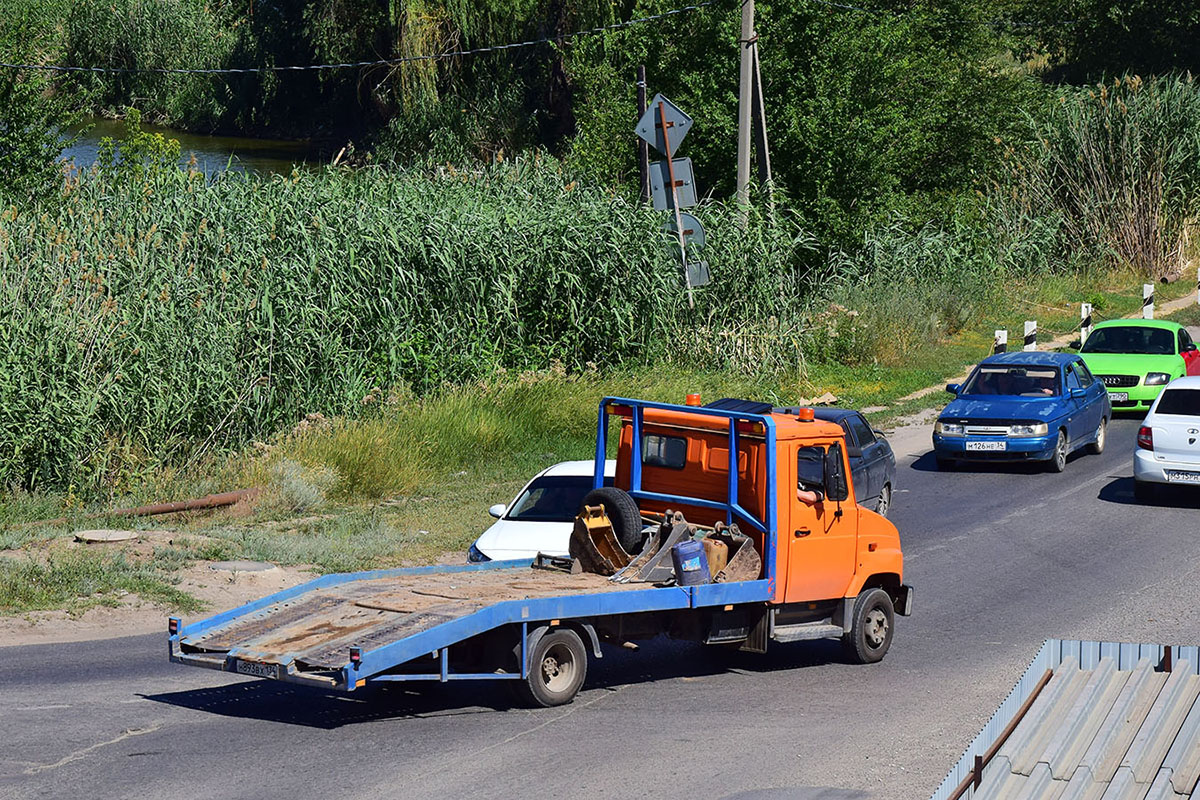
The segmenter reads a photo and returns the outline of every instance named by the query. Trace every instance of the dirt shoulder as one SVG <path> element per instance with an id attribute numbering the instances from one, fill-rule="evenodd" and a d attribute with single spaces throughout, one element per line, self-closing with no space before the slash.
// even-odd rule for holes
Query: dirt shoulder
<path id="1" fill-rule="evenodd" d="M 36 611 L 17 616 L 0 617 L 0 647 L 59 643 L 125 636 L 165 631 L 168 611 L 131 593 L 121 597 L 116 607 L 95 607 L 74 616 L 65 611 Z M 197 563 L 181 571 L 178 588 L 204 602 L 206 606 L 203 616 L 215 614 L 298 584 L 315 577 L 314 573 L 300 568 L 274 566 L 262 571 L 242 571 L 214 569 L 211 562 Z"/>

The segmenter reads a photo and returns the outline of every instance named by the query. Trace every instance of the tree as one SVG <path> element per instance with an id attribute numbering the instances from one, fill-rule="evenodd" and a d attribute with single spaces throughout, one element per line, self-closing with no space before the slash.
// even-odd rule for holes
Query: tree
<path id="1" fill-rule="evenodd" d="M 60 105 L 46 95 L 44 82 L 28 74 L 12 70 L 5 70 L 0 73 L 0 184 L 0 193 L 8 203 L 21 203 L 53 196 L 62 185 L 62 164 L 60 157 L 64 144 L 61 132 L 64 128 Z"/>
<path id="2" fill-rule="evenodd" d="M 1017 128 L 1019 106 L 1036 87 L 1009 55 L 1012 42 L 992 26 L 970 22 L 991 19 L 990 6 L 977 2 L 942 2 L 874 3 L 875 13 L 833 9 L 818 4 L 759 0 L 757 24 L 775 176 L 815 230 L 836 241 L 849 238 L 896 206 L 929 206 L 968 189 L 997 159 L 1001 141 Z M 577 165 L 593 173 L 614 177 L 633 173 L 634 145 L 631 129 L 634 108 L 632 75 L 638 62 L 647 64 L 649 89 L 666 93 L 697 119 L 685 151 L 695 161 L 702 190 L 732 195 L 735 173 L 738 13 L 724 4 L 675 18 L 670 23 L 640 26 L 577 47 L 568 63 L 580 87 L 580 136 L 572 157 Z M 672 0 L 639 4 L 633 15 L 666 10 Z"/>

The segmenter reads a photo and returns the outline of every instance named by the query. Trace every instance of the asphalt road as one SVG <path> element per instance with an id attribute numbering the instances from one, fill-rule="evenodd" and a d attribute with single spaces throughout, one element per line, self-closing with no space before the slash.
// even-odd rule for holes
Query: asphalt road
<path id="1" fill-rule="evenodd" d="M 1177 495 L 1144 507 L 1132 501 L 1131 459 L 1137 420 L 1117 420 L 1104 456 L 1076 456 L 1062 475 L 1005 467 L 934 473 L 931 456 L 903 457 L 893 517 L 903 535 L 909 580 L 916 588 L 915 616 L 900 619 L 893 650 L 881 665 L 845 664 L 835 642 L 776 645 L 767 656 L 729 656 L 694 645 L 659 640 L 636 653 L 611 651 L 593 666 L 584 692 L 567 708 L 533 711 L 511 707 L 503 688 L 465 684 L 341 697 L 168 664 L 164 636 L 0 649 L 0 798 L 28 798 L 455 797 L 557 797 L 926 798 L 1005 695 L 1045 637 L 1184 643 L 1200 642 L 1193 592 L 1200 574 L 1196 524 L 1200 493 Z"/>

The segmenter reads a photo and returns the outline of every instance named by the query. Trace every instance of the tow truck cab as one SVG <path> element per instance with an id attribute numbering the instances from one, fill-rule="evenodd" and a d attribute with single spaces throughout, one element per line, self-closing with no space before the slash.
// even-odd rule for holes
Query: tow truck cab
<path id="1" fill-rule="evenodd" d="M 903 583 L 903 558 L 898 530 L 890 521 L 856 504 L 843 429 L 836 424 L 815 419 L 811 408 L 783 411 L 747 401 L 722 400 L 710 407 L 759 412 L 773 423 L 738 421 L 732 432 L 728 420 L 679 410 L 645 408 L 638 423 L 641 459 L 633 458 L 634 424 L 629 410 L 613 404 L 608 413 L 621 418 L 615 484 L 635 497 L 643 514 L 661 514 L 668 510 L 681 511 L 690 523 L 702 526 L 738 523 L 764 557 L 764 578 L 770 579 L 769 602 L 796 620 L 827 616 L 836 624 L 848 622 L 854 600 L 868 590 L 880 587 L 892 600 L 895 612 L 906 616 L 911 611 L 912 589 Z M 817 503 L 806 503 L 797 495 L 800 489 L 818 490 L 823 496 Z M 737 475 L 730 477 L 731 440 L 737 452 Z M 766 492 L 776 493 L 773 520 Z M 735 497 L 739 513 L 730 512 L 728 499 Z M 753 520 L 764 520 L 767 530 L 759 530 Z M 710 501 L 699 506 L 697 497 Z"/>

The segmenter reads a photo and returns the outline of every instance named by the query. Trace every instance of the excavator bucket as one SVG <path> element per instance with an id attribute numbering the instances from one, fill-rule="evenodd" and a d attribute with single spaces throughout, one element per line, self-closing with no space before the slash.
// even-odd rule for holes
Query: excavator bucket
<path id="1" fill-rule="evenodd" d="M 665 514 L 664 519 L 655 535 L 648 537 L 641 553 L 610 579 L 617 583 L 638 582 L 660 583 L 670 580 L 675 576 L 670 553 L 673 546 L 684 539 L 692 537 L 693 530 L 681 513 Z"/>
<path id="2" fill-rule="evenodd" d="M 578 559 L 584 571 L 607 576 L 611 575 L 627 566 L 632 560 L 631 556 L 625 552 L 617 538 L 603 505 L 584 506 L 575 521 L 569 545 L 569 551 L 572 559 Z"/>
<path id="3" fill-rule="evenodd" d="M 722 542 L 727 546 L 729 554 L 726 564 L 714 577 L 713 581 L 717 583 L 755 580 L 760 577 L 762 566 L 761 556 L 755 548 L 751 539 L 739 531 L 736 525 L 711 533 L 708 537 Z"/>

